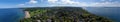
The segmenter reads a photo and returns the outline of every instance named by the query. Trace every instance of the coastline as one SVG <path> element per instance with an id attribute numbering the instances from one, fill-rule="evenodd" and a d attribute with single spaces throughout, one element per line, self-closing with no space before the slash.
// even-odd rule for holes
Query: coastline
<path id="1" fill-rule="evenodd" d="M 25 11 L 25 17 L 23 18 L 30 18 L 30 16 L 29 11 Z"/>
<path id="2" fill-rule="evenodd" d="M 28 21 L 29 22 L 29 21 L 33 21 L 33 22 L 38 20 L 44 20 L 47 21 L 47 19 L 54 19 L 54 18 L 59 18 L 59 19 L 57 19 L 58 20 L 58 22 L 60 21 L 60 19 L 63 19 L 61 17 L 63 17 L 64 19 L 67 21 L 67 19 L 71 19 L 72 18 L 72 19 L 75 19 L 75 18 L 79 19 L 80 16 L 82 19 L 85 19 L 80 21 L 87 21 L 88 20 L 93 22 L 92 20 L 95 20 L 96 21 L 106 22 L 106 21 L 113 22 L 112 20 L 107 19 L 106 17 L 99 16 L 90 13 L 81 8 L 58 8 L 56 9 L 56 8 L 55 9 L 52 9 L 43 14 L 44 9 L 46 9 L 47 10 L 48 8 L 45 8 L 41 10 L 41 9 L 38 8 L 34 8 L 34 9 L 30 10 L 31 8 L 25 9 L 26 11 L 25 11 L 25 18 L 27 18 L 27 19 L 24 19 L 21 22 Z M 35 11 L 33 12 L 33 15 L 34 13 L 37 13 L 38 15 L 32 16 L 30 17 L 30 14 L 29 13 L 31 13 L 31 11 Z M 82 15 L 76 12 L 81 12 L 82 13 Z M 66 18 L 67 16 L 70 16 L 71 18 Z M 74 16 L 71 16 L 71 13 L 74 13 L 74 14 L 72 14 L 72 15 L 74 15 Z M 54 13 L 55 11 L 57 11 L 57 13 Z M 42 14 L 39 13 L 40 11 Z M 75 18 L 72 18 L 73 17 L 75 16 Z M 52 18 L 49 18 L 49 17 L 52 17 Z M 76 15 L 74 15 L 75 13 Z M 51 16 L 48 16 L 51 15 Z M 54 14 L 56 14 L 54 15 Z M 31 20 L 31 19 L 33 19 Z M 69 10 L 68 10 L 69 9 Z M 79 9 L 79 10 L 78 10 Z M 71 10 L 72 10 L 72 11 Z M 30 11 L 30 12 L 29 12 Z M 39 14 L 38 13 L 39 13 Z M 83 13 L 84 13 L 84 14 Z M 39 15 L 39 16 L 38 16 Z M 65 17 L 65 18 L 64 18 Z M 56 21 L 56 20 L 55 20 Z M 71 21 L 72 21 L 72 20 Z"/>

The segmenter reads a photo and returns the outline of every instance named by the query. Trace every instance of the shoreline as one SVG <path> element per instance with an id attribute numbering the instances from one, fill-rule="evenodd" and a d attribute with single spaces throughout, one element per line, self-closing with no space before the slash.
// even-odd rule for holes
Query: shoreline
<path id="1" fill-rule="evenodd" d="M 29 11 L 25 11 L 25 17 L 23 18 L 30 18 L 30 16 Z"/>

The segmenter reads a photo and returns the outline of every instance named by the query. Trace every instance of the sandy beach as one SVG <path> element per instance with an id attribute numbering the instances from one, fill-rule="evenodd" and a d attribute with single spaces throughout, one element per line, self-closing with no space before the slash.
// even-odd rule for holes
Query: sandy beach
<path id="1" fill-rule="evenodd" d="M 29 11 L 25 11 L 25 18 L 30 18 L 30 16 Z"/>

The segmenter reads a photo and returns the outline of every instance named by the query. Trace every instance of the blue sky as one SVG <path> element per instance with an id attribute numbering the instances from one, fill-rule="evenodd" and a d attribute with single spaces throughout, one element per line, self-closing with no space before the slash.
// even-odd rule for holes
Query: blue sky
<path id="1" fill-rule="evenodd" d="M 120 0 L 0 0 L 0 8 L 12 8 L 16 7 L 14 8 L 21 7 L 35 7 L 48 6 L 74 6 L 87 7 L 85 6 L 94 7 L 120 7 Z"/>

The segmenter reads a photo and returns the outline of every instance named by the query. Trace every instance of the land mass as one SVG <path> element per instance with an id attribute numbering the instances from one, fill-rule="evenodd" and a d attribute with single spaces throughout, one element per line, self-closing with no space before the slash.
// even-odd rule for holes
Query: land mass
<path id="1" fill-rule="evenodd" d="M 85 10 L 80 7 L 38 7 L 34 8 L 24 8 L 24 11 L 28 11 L 30 16 L 27 18 L 21 19 L 20 22 L 113 22 L 113 21 L 107 18 L 100 16 L 94 15 L 96 14 L 89 13 L 89 12 Z"/>

